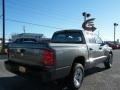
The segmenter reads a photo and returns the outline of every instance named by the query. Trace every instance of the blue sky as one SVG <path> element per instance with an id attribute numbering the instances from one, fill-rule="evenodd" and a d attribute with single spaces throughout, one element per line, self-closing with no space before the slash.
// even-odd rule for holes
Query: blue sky
<path id="1" fill-rule="evenodd" d="M 82 26 L 83 20 L 82 12 L 86 11 L 87 12 L 91 14 L 91 18 L 96 17 L 95 24 L 97 28 L 98 29 L 94 32 L 96 33 L 100 32 L 100 36 L 101 36 L 103 40 L 113 40 L 113 23 L 115 22 L 119 24 L 120 20 L 120 0 L 6 0 L 6 19 L 11 19 L 37 24 L 57 27 L 55 28 L 49 28 L 40 26 L 33 25 L 22 23 L 15 22 L 7 20 L 6 21 L 6 36 L 7 38 L 16 33 L 22 33 L 23 31 L 23 26 L 27 27 L 26 28 L 26 32 L 30 33 L 42 33 L 46 35 L 44 36 L 51 37 L 54 31 L 61 30 L 56 28 L 66 29 L 82 29 L 81 24 Z M 120 39 L 120 26 L 118 26 L 116 32 L 116 38 Z M 2 29 L 1 27 L 0 34 L 1 36 L 2 34 Z M 0 21 L 0 25 L 2 25 L 1 20 Z M 1 5 L 0 6 L 1 9 Z"/>

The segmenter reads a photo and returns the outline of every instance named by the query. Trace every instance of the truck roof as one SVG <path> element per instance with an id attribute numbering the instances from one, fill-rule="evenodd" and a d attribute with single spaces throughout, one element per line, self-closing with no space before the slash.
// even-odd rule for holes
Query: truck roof
<path id="1" fill-rule="evenodd" d="M 83 32 L 87 35 L 89 34 L 93 35 L 94 33 L 90 31 L 83 30 L 77 29 L 68 29 L 64 30 L 56 31 L 55 33 L 68 32 L 78 32 L 82 31 Z"/>
<path id="2" fill-rule="evenodd" d="M 68 32 L 77 32 L 82 31 L 84 30 L 76 29 L 68 29 L 64 30 L 56 31 L 55 33 Z"/>

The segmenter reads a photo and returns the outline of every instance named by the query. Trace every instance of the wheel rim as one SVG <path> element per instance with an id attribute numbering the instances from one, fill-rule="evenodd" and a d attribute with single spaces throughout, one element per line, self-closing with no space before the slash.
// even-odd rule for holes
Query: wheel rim
<path id="1" fill-rule="evenodd" d="M 80 87 L 83 75 L 83 71 L 79 68 L 78 67 L 74 74 L 74 84 L 76 88 L 79 88 Z"/>

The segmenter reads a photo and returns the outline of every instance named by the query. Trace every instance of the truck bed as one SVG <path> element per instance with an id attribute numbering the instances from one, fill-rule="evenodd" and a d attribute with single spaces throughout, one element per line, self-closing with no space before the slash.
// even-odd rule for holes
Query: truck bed
<path id="1" fill-rule="evenodd" d="M 48 44 L 46 43 L 13 43 L 9 44 L 9 55 L 8 59 L 11 61 L 22 63 L 26 64 L 39 66 L 43 66 L 42 59 L 43 59 L 42 54 L 45 49 L 48 49 Z"/>

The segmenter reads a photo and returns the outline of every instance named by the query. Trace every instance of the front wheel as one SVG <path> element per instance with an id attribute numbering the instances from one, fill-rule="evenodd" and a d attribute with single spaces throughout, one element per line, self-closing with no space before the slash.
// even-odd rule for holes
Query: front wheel
<path id="1" fill-rule="evenodd" d="M 69 82 L 68 87 L 72 90 L 79 90 L 80 87 L 82 83 L 84 75 L 84 70 L 83 65 L 79 63 L 75 63 L 70 74 L 68 81 Z"/>
<path id="2" fill-rule="evenodd" d="M 113 55 L 112 54 L 108 54 L 110 55 L 108 56 L 106 61 L 104 63 L 106 69 L 113 67 L 112 66 L 113 59 Z"/>

